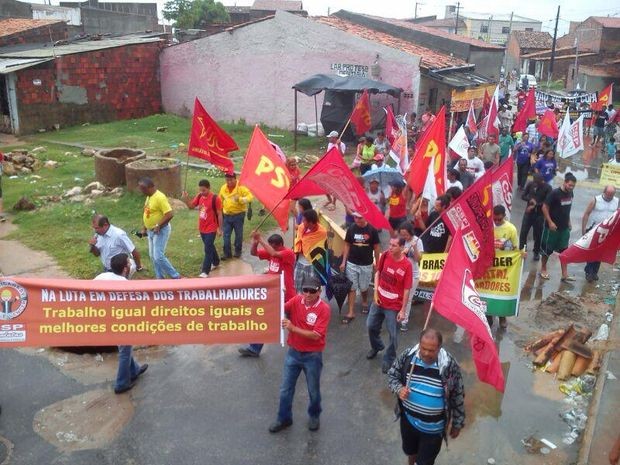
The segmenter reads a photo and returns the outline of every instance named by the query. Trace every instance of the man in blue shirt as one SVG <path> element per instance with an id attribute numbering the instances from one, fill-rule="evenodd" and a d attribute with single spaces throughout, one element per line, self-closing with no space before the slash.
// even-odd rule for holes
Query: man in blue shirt
<path id="1" fill-rule="evenodd" d="M 464 390 L 462 376 L 457 361 L 442 347 L 442 336 L 440 332 L 430 328 L 422 331 L 419 344 L 412 348 L 406 349 L 394 362 L 388 373 L 388 385 L 391 391 L 397 395 L 400 409 L 400 423 L 403 452 L 408 456 L 409 465 L 433 465 L 440 450 L 442 441 L 446 436 L 448 429 L 451 438 L 457 438 L 464 425 L 465 414 L 464 407 Z"/>
<path id="2" fill-rule="evenodd" d="M 545 152 L 544 156 L 537 161 L 534 166 L 534 171 L 541 174 L 543 178 L 546 183 L 551 183 L 555 177 L 557 168 L 557 163 L 555 159 L 555 151 L 552 149 L 550 149 Z"/>
<path id="3" fill-rule="evenodd" d="M 531 166 L 530 157 L 534 149 L 533 144 L 529 140 L 529 135 L 525 132 L 522 136 L 521 142 L 514 146 L 513 152 L 516 154 L 515 159 L 517 166 L 517 182 L 520 190 L 524 189 L 529 171 Z"/>

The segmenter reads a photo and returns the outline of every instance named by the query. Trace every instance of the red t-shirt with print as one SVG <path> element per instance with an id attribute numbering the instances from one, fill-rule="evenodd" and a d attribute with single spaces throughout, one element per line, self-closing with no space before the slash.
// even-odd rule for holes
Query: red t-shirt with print
<path id="1" fill-rule="evenodd" d="M 199 215 L 199 231 L 202 233 L 212 233 L 217 231 L 218 223 L 217 212 L 213 210 L 213 196 L 216 194 L 210 193 L 206 196 L 199 194 L 191 201 L 194 208 L 198 207 Z M 220 197 L 215 195 L 215 204 L 217 211 L 222 211 L 222 203 Z"/>
<path id="2" fill-rule="evenodd" d="M 403 303 L 403 297 L 405 289 L 410 289 L 412 284 L 412 265 L 410 260 L 404 254 L 400 261 L 396 261 L 392 256 L 390 252 L 386 250 L 379 261 L 379 285 L 377 289 L 379 304 L 383 308 L 396 311 L 401 311 Z"/>
<path id="3" fill-rule="evenodd" d="M 389 212 L 389 217 L 394 218 L 401 218 L 407 216 L 406 205 L 406 201 L 405 197 L 402 193 L 396 196 L 392 195 L 388 198 Z"/>
<path id="4" fill-rule="evenodd" d="M 262 260 L 269 260 L 267 274 L 278 274 L 283 273 L 284 277 L 285 295 L 285 301 L 287 301 L 294 297 L 296 293 L 294 282 L 294 272 L 295 260 L 296 258 L 294 252 L 288 248 L 284 248 L 278 251 L 282 257 L 270 256 L 268 252 L 262 249 L 258 250 L 257 253 L 258 258 Z"/>
<path id="5" fill-rule="evenodd" d="M 287 344 L 292 348 L 301 352 L 322 352 L 325 346 L 327 330 L 331 314 L 330 306 L 320 298 L 312 307 L 306 307 L 303 295 L 297 295 L 285 303 L 285 311 L 293 325 L 301 329 L 313 331 L 321 337 L 315 340 L 304 337 L 296 333 L 289 332 L 287 340 Z"/>

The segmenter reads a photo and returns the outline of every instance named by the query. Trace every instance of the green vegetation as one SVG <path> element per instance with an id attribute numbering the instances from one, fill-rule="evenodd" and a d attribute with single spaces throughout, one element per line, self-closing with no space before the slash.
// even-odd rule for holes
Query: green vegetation
<path id="1" fill-rule="evenodd" d="M 174 21 L 176 27 L 186 29 L 205 28 L 208 24 L 217 23 L 226 23 L 230 21 L 229 16 L 224 6 L 221 2 L 216 2 L 213 0 L 171 0 L 165 3 L 163 13 L 164 18 L 170 21 Z"/>
<path id="2" fill-rule="evenodd" d="M 84 186 L 95 179 L 93 158 L 81 156 L 79 148 L 64 144 L 98 147 L 138 147 L 147 151 L 147 155 L 167 155 L 186 162 L 186 146 L 190 125 L 189 120 L 171 115 L 155 115 L 147 118 L 74 128 L 24 138 L 26 144 L 18 147 L 2 147 L 3 152 L 13 149 L 31 149 L 38 146 L 44 146 L 47 150 L 36 155 L 41 161 L 54 160 L 60 163 L 56 169 L 41 168 L 32 175 L 22 175 L 13 179 L 3 178 L 5 208 L 8 212 L 21 196 L 28 196 L 39 208 L 30 212 L 14 212 L 13 222 L 20 227 L 10 236 L 33 248 L 48 252 L 72 277 L 90 279 L 101 269 L 98 259 L 88 253 L 87 240 L 92 237 L 91 218 L 94 211 L 107 215 L 112 223 L 130 232 L 140 227 L 144 196 L 128 192 L 116 199 L 103 197 L 95 199 L 93 204 L 49 201 L 49 196 L 59 196 L 74 186 Z M 197 276 L 203 256 L 202 243 L 197 228 L 197 211 L 180 210 L 172 221 L 173 229 L 167 253 L 171 261 L 184 276 Z M 237 171 L 241 169 L 243 155 L 247 149 L 253 128 L 239 124 L 223 124 L 224 129 L 239 143 L 240 151 L 233 154 Z M 213 191 L 218 192 L 224 180 L 218 170 L 188 169 L 188 192 L 194 195 L 199 179 L 206 178 L 211 181 Z M 292 154 L 292 133 L 263 126 L 262 130 L 288 154 Z M 319 154 L 325 148 L 326 140 L 302 137 L 297 154 Z M 146 239 L 132 237 L 150 271 L 143 276 L 152 277 Z M 263 218 L 257 214 L 261 206 L 258 201 L 253 201 L 254 216 L 244 229 L 246 236 Z M 271 217 L 261 229 L 265 231 L 277 227 Z M 165 132 L 157 132 L 156 127 L 168 127 Z M 215 243 L 221 252 L 221 237 Z M 193 158 L 189 162 L 202 162 Z"/>

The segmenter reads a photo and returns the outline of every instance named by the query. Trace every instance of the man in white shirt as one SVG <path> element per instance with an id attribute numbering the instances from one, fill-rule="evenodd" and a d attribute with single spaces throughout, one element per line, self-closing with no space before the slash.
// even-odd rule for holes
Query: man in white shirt
<path id="1" fill-rule="evenodd" d="M 134 360 L 132 354 L 132 345 L 123 345 L 118 347 L 119 353 L 119 363 L 114 391 L 117 395 L 123 393 L 133 388 L 139 376 L 143 374 L 148 368 L 148 363 L 141 366 Z M 121 253 L 114 256 L 110 259 L 110 263 L 111 271 L 107 271 L 96 276 L 93 280 L 113 280 L 126 281 L 129 274 L 130 266 L 128 253 Z"/>
<path id="2" fill-rule="evenodd" d="M 471 146 L 468 148 L 467 161 L 467 171 L 473 175 L 476 180 L 484 174 L 485 172 L 484 164 L 481 159 L 477 157 L 477 149 L 475 146 Z M 458 161 L 454 168 L 458 170 Z"/>
<path id="3" fill-rule="evenodd" d="M 141 272 L 142 268 L 140 254 L 124 230 L 110 224 L 108 219 L 105 215 L 96 214 L 92 220 L 92 226 L 96 234 L 89 240 L 90 252 L 101 259 L 104 271 L 111 271 L 110 261 L 113 256 L 124 253 L 133 257 L 130 261 L 131 267 L 129 276 L 131 277 L 136 270 Z"/>
<path id="4" fill-rule="evenodd" d="M 338 148 L 338 149 L 343 156 L 344 156 L 346 150 L 346 146 L 339 138 L 339 133 L 336 131 L 331 131 L 328 135 L 327 137 L 329 142 L 327 147 L 327 151 L 334 147 Z"/>

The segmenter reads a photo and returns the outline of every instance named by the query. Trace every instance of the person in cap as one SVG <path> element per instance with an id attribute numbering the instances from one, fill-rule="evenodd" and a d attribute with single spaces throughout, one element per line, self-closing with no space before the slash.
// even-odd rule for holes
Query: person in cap
<path id="1" fill-rule="evenodd" d="M 239 185 L 234 172 L 230 171 L 225 174 L 225 183 L 220 189 L 219 196 L 222 202 L 223 210 L 223 254 L 220 260 L 227 260 L 232 258 L 231 241 L 233 230 L 235 234 L 234 247 L 234 257 L 238 258 L 241 256 L 243 236 L 243 230 L 244 222 L 248 206 L 253 199 L 251 192 L 245 187 Z"/>
<path id="2" fill-rule="evenodd" d="M 293 424 L 292 409 L 293 400 L 296 384 L 301 371 L 305 373 L 309 397 L 308 413 L 309 417 L 308 427 L 310 431 L 317 431 L 320 426 L 321 403 L 320 378 L 323 364 L 322 359 L 331 312 L 329 305 L 320 298 L 321 282 L 317 277 L 309 276 L 304 279 L 302 286 L 302 293 L 289 300 L 285 305 L 285 316 L 282 320 L 282 328 L 286 329 L 288 333 L 287 344 L 288 348 L 284 363 L 279 405 L 276 421 L 269 426 L 270 433 L 277 433 Z"/>
<path id="3" fill-rule="evenodd" d="M 384 132 L 382 131 L 377 134 L 374 144 L 379 152 L 385 157 L 389 155 L 391 147 L 390 143 L 386 137 Z"/>
<path id="4" fill-rule="evenodd" d="M 327 151 L 331 150 L 334 147 L 336 147 L 344 157 L 346 150 L 346 146 L 339 138 L 339 133 L 336 131 L 331 131 L 328 135 L 327 137 L 329 142 L 328 141 Z"/>
<path id="5" fill-rule="evenodd" d="M 344 246 L 340 271 L 345 272 L 347 277 L 353 284 L 348 295 L 348 311 L 341 321 L 342 324 L 349 324 L 355 317 L 355 310 L 356 292 L 360 290 L 362 301 L 362 313 L 369 313 L 368 291 L 372 277 L 373 261 L 377 263 L 381 252 L 378 230 L 368 223 L 359 212 L 351 212 L 355 222 L 347 229 L 344 242 Z"/>

